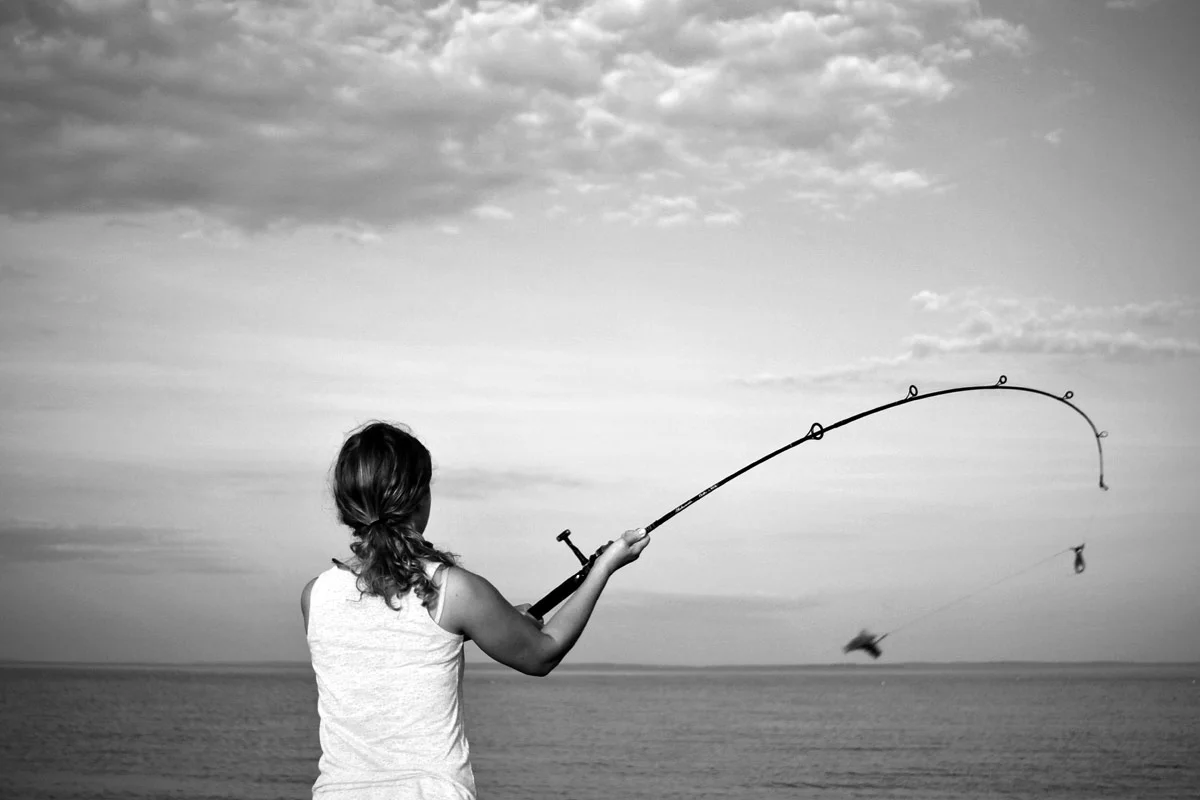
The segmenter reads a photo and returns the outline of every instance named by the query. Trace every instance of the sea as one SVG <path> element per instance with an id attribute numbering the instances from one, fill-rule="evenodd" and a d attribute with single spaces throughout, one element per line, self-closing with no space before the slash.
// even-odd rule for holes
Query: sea
<path id="1" fill-rule="evenodd" d="M 925 665 L 723 668 L 562 667 L 547 678 L 529 678 L 497 666 L 468 664 L 464 688 L 473 763 L 481 800 L 615 800 L 826 798 L 951 798 L 1200 799 L 1200 665 L 1082 664 Z M 310 797 L 319 754 L 315 683 L 308 665 L 79 666 L 21 664 L 0 666 L 0 800 L 280 800 Z"/>

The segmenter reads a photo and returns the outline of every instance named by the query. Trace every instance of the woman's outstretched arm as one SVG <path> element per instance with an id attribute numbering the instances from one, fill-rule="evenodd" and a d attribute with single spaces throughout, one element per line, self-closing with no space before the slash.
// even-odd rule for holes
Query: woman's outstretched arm
<path id="1" fill-rule="evenodd" d="M 611 575 L 623 566 L 637 559 L 649 542 L 649 535 L 640 529 L 627 532 L 606 547 L 581 585 L 564 603 L 558 612 L 540 628 L 533 620 L 515 608 L 484 578 L 459 567 L 448 568 L 443 588 L 446 593 L 443 603 L 441 626 L 450 631 L 469 637 L 490 657 L 525 674 L 541 676 L 549 674 L 574 646 L 587 623 L 598 599 Z"/>

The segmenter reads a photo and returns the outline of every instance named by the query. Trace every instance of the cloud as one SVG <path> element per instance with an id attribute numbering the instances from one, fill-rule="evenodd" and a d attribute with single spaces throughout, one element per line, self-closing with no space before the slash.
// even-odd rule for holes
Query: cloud
<path id="1" fill-rule="evenodd" d="M 672 227 L 696 221 L 700 215 L 699 201 L 694 196 L 677 196 L 643 195 L 634 200 L 628 208 L 619 210 L 610 210 L 604 213 L 603 219 L 608 222 L 625 222 L 635 225 L 652 225 L 660 227 Z"/>
<path id="2" fill-rule="evenodd" d="M 623 208 L 610 208 L 603 213 L 602 220 L 612 223 L 626 223 L 637 226 L 648 225 L 663 228 L 668 228 L 694 224 L 701 224 L 719 227 L 730 227 L 740 225 L 744 219 L 742 211 L 726 202 L 718 200 L 712 201 L 703 206 L 697 196 L 681 195 L 669 196 L 644 194 L 632 199 L 629 205 Z"/>
<path id="3" fill-rule="evenodd" d="M 500 470 L 477 468 L 460 468 L 456 469 L 437 469 L 433 489 L 436 495 L 461 499 L 482 499 L 501 494 L 516 494 L 538 489 L 576 489 L 586 485 L 583 480 L 557 474 L 518 470 Z"/>
<path id="4" fill-rule="evenodd" d="M 767 617 L 790 616 L 819 607 L 823 604 L 813 596 L 774 596 L 758 594 L 728 594 L 724 595 L 700 593 L 658 592 L 624 590 L 605 594 L 606 605 L 614 608 L 653 612 L 656 616 L 705 609 L 707 614 L 719 608 L 733 609 L 733 616 Z"/>
<path id="5" fill-rule="evenodd" d="M 895 356 L 866 358 L 852 363 L 791 374 L 765 374 L 736 378 L 734 382 L 751 387 L 799 388 L 838 385 L 890 377 L 891 371 L 919 360 L 958 355 L 1003 354 L 1089 359 L 1125 363 L 1145 363 L 1162 360 L 1200 357 L 1200 339 L 1187 333 L 1163 330 L 1187 324 L 1200 315 L 1200 298 L 1183 298 L 1106 306 L 1076 306 L 1046 298 L 1030 299 L 991 295 L 981 290 L 944 293 L 922 290 L 913 295 L 910 301 L 922 311 L 936 316 L 945 326 L 940 332 L 915 334 L 906 338 L 900 351 Z"/>
<path id="6" fill-rule="evenodd" d="M 1160 0 L 1109 0 L 1106 4 L 1106 8 L 1116 10 L 1143 10 L 1158 3 Z"/>
<path id="7" fill-rule="evenodd" d="M 1043 137 L 1045 141 L 1052 145 L 1058 146 L 1057 145 L 1061 144 L 1063 136 L 1063 129 L 1056 129 L 1046 133 Z"/>
<path id="8" fill-rule="evenodd" d="M 793 199 L 808 203 L 837 216 L 845 216 L 846 212 L 883 197 L 928 190 L 940 190 L 947 188 L 939 181 L 916 170 L 895 170 L 877 160 L 842 168 L 826 165 L 813 168 L 799 181 L 806 187 L 792 193 Z"/>
<path id="9" fill-rule="evenodd" d="M 935 311 L 945 306 L 949 301 L 949 297 L 927 290 L 921 290 L 912 297 L 911 301 L 917 304 L 927 311 Z"/>
<path id="10" fill-rule="evenodd" d="M 1194 317 L 1200 309 L 1200 299 L 1184 298 L 1138 304 L 1080 307 L 1051 300 L 991 296 L 977 290 L 946 295 L 921 291 L 912 300 L 926 309 L 958 316 L 958 321 L 950 331 L 938 334 L 919 334 L 908 338 L 909 353 L 916 359 L 941 354 L 976 353 L 1007 353 L 1075 356 L 1114 361 L 1138 362 L 1157 359 L 1200 356 L 1200 342 L 1193 338 L 1156 335 L 1132 327 L 1159 328 Z"/>
<path id="11" fill-rule="evenodd" d="M 1155 301 L 1144 303 L 1131 303 L 1105 307 L 1101 306 L 1081 307 L 1067 304 L 1051 314 L 1051 319 L 1056 324 L 1068 324 L 1089 321 L 1104 321 L 1160 327 L 1167 327 L 1200 315 L 1200 300 L 1193 298 L 1176 298 L 1168 301 Z"/>
<path id="12" fill-rule="evenodd" d="M 372 230 L 360 227 L 338 226 L 334 226 L 330 231 L 335 238 L 348 242 L 362 246 L 373 245 L 382 241 L 382 237 Z"/>
<path id="13" fill-rule="evenodd" d="M 1029 39 L 1023 26 L 979 16 L 976 0 L 883 0 L 797 4 L 780 0 L 580 0 L 564 3 L 379 0 L 278 3 L 261 0 L 122 0 L 93 4 L 51 0 L 4 5 L 0 20 L 5 97 L 0 102 L 0 214 L 190 212 L 238 229 L 256 231 L 302 225 L 331 226 L 360 242 L 391 225 L 493 208 L 500 197 L 519 190 L 567 185 L 627 185 L 631 176 L 651 176 L 633 195 L 671 196 L 664 175 L 685 176 L 704 198 L 735 180 L 801 189 L 814 182 L 830 195 L 876 196 L 927 190 L 934 185 L 919 169 L 889 166 L 882 159 L 904 114 L 955 96 L 954 67 L 977 56 L 971 47 L 1021 54 Z M 729 211 L 692 215 L 682 211 L 655 224 L 678 224 L 695 218 L 728 225 Z"/>
<path id="14" fill-rule="evenodd" d="M 472 213 L 478 218 L 482 220 L 495 221 L 507 221 L 514 218 L 514 214 L 510 211 L 504 208 L 493 205 L 483 205 L 473 209 Z"/>
<path id="15" fill-rule="evenodd" d="M 709 225 L 722 226 L 736 226 L 741 224 L 743 220 L 743 213 L 736 209 L 731 207 L 726 207 L 721 210 L 710 212 L 704 215 L 703 222 Z"/>
<path id="16" fill-rule="evenodd" d="M 882 371 L 898 367 L 913 360 L 913 353 L 902 353 L 893 357 L 879 357 L 867 358 L 847 364 L 821 369 L 786 375 L 780 375 L 767 373 L 736 379 L 737 383 L 751 387 L 811 387 L 825 385 L 842 385 L 874 378 Z"/>
<path id="17" fill-rule="evenodd" d="M 34 279 L 34 274 L 30 271 L 19 268 L 6 263 L 0 263 L 0 283 L 9 282 L 15 283 L 28 281 Z"/>
<path id="18" fill-rule="evenodd" d="M 1192 357 L 1200 356 L 1200 342 L 1169 337 L 1149 338 L 1130 331 L 1115 333 L 1100 331 L 1030 331 L 1017 328 L 1010 331 L 994 331 L 971 337 L 918 335 L 910 338 L 913 355 L 918 358 L 926 358 L 936 354 L 979 353 L 1005 353 L 1088 356 L 1107 360 L 1140 361 L 1151 358 Z"/>
<path id="19" fill-rule="evenodd" d="M 1028 29 L 1023 25 L 1014 25 L 1002 19 L 996 18 L 974 18 L 965 22 L 962 27 L 963 31 L 968 37 L 994 49 L 1001 50 L 1017 56 L 1025 54 L 1029 49 L 1032 41 Z"/>
<path id="20" fill-rule="evenodd" d="M 143 230 L 147 230 L 151 227 L 143 222 L 131 219 L 113 218 L 105 221 L 104 226 L 110 228 L 123 228 Z"/>
<path id="21" fill-rule="evenodd" d="M 215 543 L 203 541 L 188 531 L 130 526 L 103 526 L 91 525 L 69 526 L 9 521 L 0 523 L 0 567 L 75 562 L 88 562 L 90 566 L 112 572 L 137 573 L 168 571 L 206 574 L 246 572 L 249 568 L 237 562 L 233 556 L 222 552 Z"/>

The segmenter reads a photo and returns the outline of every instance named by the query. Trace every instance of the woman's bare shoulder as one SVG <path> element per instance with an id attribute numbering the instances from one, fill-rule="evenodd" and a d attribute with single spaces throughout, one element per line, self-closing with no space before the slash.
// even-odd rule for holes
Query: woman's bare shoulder
<path id="1" fill-rule="evenodd" d="M 311 592 L 319 576 L 311 579 L 303 588 L 301 596 L 301 608 L 306 631 L 308 626 Z"/>

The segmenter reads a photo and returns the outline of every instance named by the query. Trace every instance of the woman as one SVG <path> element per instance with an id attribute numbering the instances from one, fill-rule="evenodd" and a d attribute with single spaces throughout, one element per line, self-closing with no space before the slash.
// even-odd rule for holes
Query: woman
<path id="1" fill-rule="evenodd" d="M 320 800 L 342 800 L 476 798 L 462 713 L 463 643 L 470 638 L 490 657 L 525 674 L 545 676 L 555 668 L 578 640 L 610 575 L 639 556 L 650 540 L 643 530 L 630 531 L 607 545 L 578 589 L 545 625 L 507 602 L 487 580 L 457 565 L 454 555 L 436 549 L 423 535 L 430 516 L 432 463 L 428 450 L 407 430 L 376 421 L 355 432 L 344 442 L 331 479 L 340 521 L 353 530 L 351 563 L 338 563 L 305 585 L 300 602 L 317 683 L 322 753 L 312 795 Z"/>

